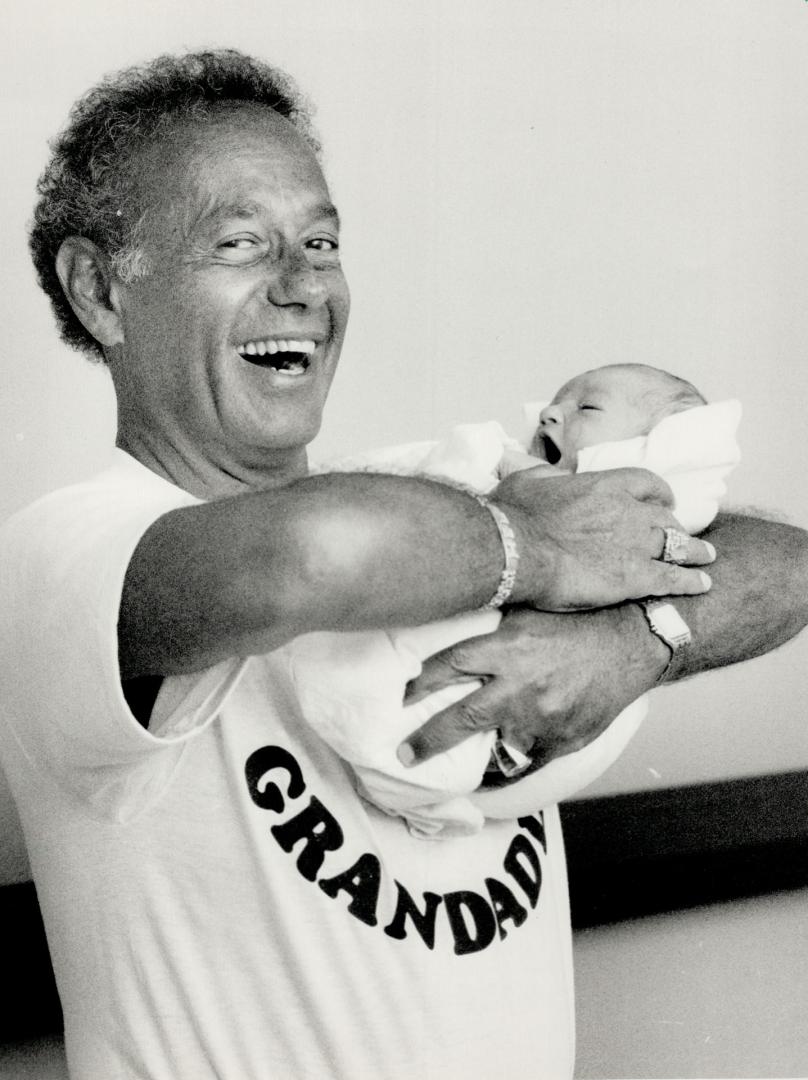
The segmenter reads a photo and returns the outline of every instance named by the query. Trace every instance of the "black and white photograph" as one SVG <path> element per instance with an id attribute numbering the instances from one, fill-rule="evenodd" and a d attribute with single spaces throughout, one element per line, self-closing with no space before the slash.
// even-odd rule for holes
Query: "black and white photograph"
<path id="1" fill-rule="evenodd" d="M 0 407 L 0 1080 L 716 1080 L 808 1077 L 808 463 L 808 0 L 244 0 L 11 2 L 5 13 L 0 67 L 4 220 L 0 299 L 5 342 Z"/>

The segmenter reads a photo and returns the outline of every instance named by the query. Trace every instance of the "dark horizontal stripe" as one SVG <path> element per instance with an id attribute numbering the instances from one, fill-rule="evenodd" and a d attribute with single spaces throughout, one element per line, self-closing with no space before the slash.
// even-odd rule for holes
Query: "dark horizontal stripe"
<path id="1" fill-rule="evenodd" d="M 569 865 L 573 926 L 581 928 L 675 910 L 808 886 L 808 772 L 803 771 L 583 800 L 561 807 Z"/>

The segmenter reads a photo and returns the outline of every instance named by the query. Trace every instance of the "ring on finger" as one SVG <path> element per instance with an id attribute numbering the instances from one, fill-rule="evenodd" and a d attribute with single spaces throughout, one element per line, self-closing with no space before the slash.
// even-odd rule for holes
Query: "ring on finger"
<path id="1" fill-rule="evenodd" d="M 687 534 L 673 528 L 664 528 L 664 544 L 660 560 L 680 566 L 688 561 L 689 538 Z"/>
<path id="2" fill-rule="evenodd" d="M 502 774 L 509 778 L 516 777 L 525 771 L 531 764 L 531 759 L 515 747 L 505 742 L 500 732 L 497 732 L 497 736 L 492 749 L 493 756 L 498 768 Z"/>

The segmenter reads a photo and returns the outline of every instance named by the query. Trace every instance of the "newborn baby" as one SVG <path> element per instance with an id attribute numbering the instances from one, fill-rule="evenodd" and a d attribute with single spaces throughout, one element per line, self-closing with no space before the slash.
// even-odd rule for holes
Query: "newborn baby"
<path id="1" fill-rule="evenodd" d="M 396 758 L 397 745 L 431 716 L 479 687 L 478 681 L 449 686 L 408 707 L 402 703 L 407 682 L 419 675 L 424 659 L 459 641 L 495 630 L 500 621 L 499 611 L 477 611 L 415 628 L 351 633 L 320 632 L 299 637 L 283 648 L 306 721 L 352 767 L 361 796 L 385 812 L 403 817 L 414 834 L 426 838 L 474 834 L 488 818 L 516 817 L 562 800 L 589 784 L 617 758 L 648 711 L 644 697 L 622 712 L 593 742 L 504 787 L 479 788 L 491 764 L 496 732 L 479 733 L 422 764 L 407 769 Z M 579 375 L 563 386 L 548 405 L 525 406 L 533 422 L 527 451 L 494 422 L 456 427 L 444 441 L 394 448 L 338 465 L 345 471 L 359 468 L 416 473 L 488 491 L 514 469 L 539 468 L 548 475 L 629 466 L 648 468 L 665 477 L 675 493 L 675 514 L 688 532 L 701 532 L 716 514 L 726 476 L 740 458 L 735 437 L 741 406 L 733 401 L 709 406 L 695 387 L 674 375 L 645 365 L 625 364 L 604 367 Z"/>
<path id="2" fill-rule="evenodd" d="M 707 404 L 706 400 L 692 384 L 672 374 L 642 364 L 622 364 L 601 367 L 574 377 L 558 391 L 552 401 L 540 411 L 538 424 L 529 447 L 531 454 L 562 470 L 573 472 L 577 471 L 579 451 L 602 443 L 613 442 L 647 434 L 662 419 L 682 411 Z"/>

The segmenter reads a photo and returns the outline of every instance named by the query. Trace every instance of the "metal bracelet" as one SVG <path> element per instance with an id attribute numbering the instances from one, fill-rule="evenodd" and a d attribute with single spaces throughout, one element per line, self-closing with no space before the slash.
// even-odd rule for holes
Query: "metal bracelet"
<path id="1" fill-rule="evenodd" d="M 505 560 L 505 564 L 496 591 L 488 602 L 484 604 L 482 610 L 493 609 L 499 609 L 509 601 L 513 593 L 520 556 L 517 545 L 514 531 L 506 514 L 498 507 L 483 496 L 475 494 L 475 498 L 479 504 L 487 509 L 491 515 L 497 527 L 502 545 Z"/>

